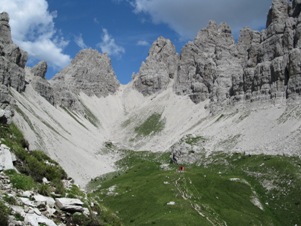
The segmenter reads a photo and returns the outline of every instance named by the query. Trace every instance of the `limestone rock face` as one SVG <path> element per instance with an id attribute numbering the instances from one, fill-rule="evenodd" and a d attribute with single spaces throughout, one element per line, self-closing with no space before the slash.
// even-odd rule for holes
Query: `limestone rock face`
<path id="1" fill-rule="evenodd" d="M 47 69 L 48 67 L 46 62 L 44 61 L 39 62 L 36 66 L 35 66 L 31 69 L 31 73 L 35 76 L 41 77 L 41 78 L 45 79 L 45 75 L 47 71 Z"/>
<path id="2" fill-rule="evenodd" d="M 273 0 L 271 8 L 268 15 L 266 29 L 260 32 L 245 28 L 241 32 L 240 37 L 237 44 L 234 43 L 229 26 L 225 24 L 218 25 L 211 21 L 207 27 L 199 33 L 193 42 L 189 42 L 182 50 L 178 66 L 178 70 L 175 85 L 175 92 L 180 95 L 189 95 L 193 102 L 198 103 L 205 100 L 210 99 L 212 104 L 230 104 L 240 101 L 255 101 L 283 99 L 294 99 L 301 96 L 299 87 L 301 71 L 300 72 L 301 23 L 300 15 L 301 9 L 301 1 L 297 0 L 292 1 L 280 0 Z"/>
<path id="3" fill-rule="evenodd" d="M 31 74 L 31 79 L 32 77 L 31 84 L 34 90 L 40 94 L 43 97 L 50 103 L 53 105 L 54 105 L 54 92 L 52 87 L 50 83 L 45 79 L 45 75 L 48 67 L 46 62 L 44 61 L 42 61 L 32 68 L 28 74 Z"/>
<path id="4" fill-rule="evenodd" d="M 11 108 L 11 104 L 13 101 L 9 92 L 9 87 L 14 87 L 17 91 L 21 92 L 25 90 L 25 73 L 24 69 L 27 59 L 27 53 L 21 50 L 18 46 L 14 44 L 11 38 L 11 31 L 9 23 L 9 17 L 7 13 L 3 12 L 4 13 L 0 13 L 0 103 L 1 119 L 1 123 L 10 123 L 11 119 L 14 114 Z"/>
<path id="5" fill-rule="evenodd" d="M 54 77 L 50 82 L 54 90 L 55 103 L 63 106 L 68 108 L 76 106 L 76 95 L 82 92 L 89 96 L 93 96 L 94 95 L 98 97 L 105 96 L 115 93 L 120 85 L 112 68 L 110 58 L 105 54 L 100 54 L 97 50 L 87 49 L 78 53 L 78 54 L 69 66 L 68 66 L 56 75 Z"/>
<path id="6" fill-rule="evenodd" d="M 178 73 L 176 78 L 175 89 L 176 93 L 182 95 L 189 95 L 193 102 L 198 103 L 209 98 L 215 102 L 225 102 L 232 92 L 240 94 L 243 69 L 237 56 L 238 52 L 233 38 L 229 26 L 224 23 L 218 26 L 216 23 L 211 21 L 207 28 L 199 32 L 197 36 L 193 42 L 189 42 L 182 50 L 180 58 Z M 233 83 L 235 89 L 231 90 Z"/>
<path id="7" fill-rule="evenodd" d="M 138 73 L 135 75 L 133 87 L 144 95 L 150 95 L 160 91 L 166 89 L 172 79 L 176 76 L 177 72 L 178 57 L 174 46 L 171 41 L 160 36 L 153 44 L 150 50 L 147 58 L 145 62 L 143 62 Z"/>
<path id="8" fill-rule="evenodd" d="M 1 27 L 0 32 L 0 42 L 3 44 L 12 44 L 11 31 L 9 23 L 9 17 L 8 13 L 4 12 L 2 13 L 0 13 L 0 23 Z"/>
<path id="9" fill-rule="evenodd" d="M 25 90 L 25 77 L 24 79 L 25 74 L 23 69 L 27 60 L 27 53 L 23 51 L 17 46 L 12 42 L 11 35 L 11 30 L 9 24 L 9 19 L 8 14 L 4 12 L 0 14 L 0 72 L 0 83 L 8 87 L 14 87 L 17 91 L 21 92 Z"/>

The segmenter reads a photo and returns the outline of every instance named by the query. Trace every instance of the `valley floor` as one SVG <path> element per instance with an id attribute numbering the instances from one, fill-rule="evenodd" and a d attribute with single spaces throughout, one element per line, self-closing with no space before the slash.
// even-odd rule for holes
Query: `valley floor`
<path id="1" fill-rule="evenodd" d="M 106 206 L 121 219 L 124 225 L 182 225 L 299 225 L 301 221 L 300 213 L 301 209 L 301 197 L 300 193 L 301 181 L 301 162 L 299 158 L 292 157 L 261 155 L 246 155 L 237 153 L 229 154 L 217 153 L 204 158 L 194 165 L 185 165 L 185 171 L 179 171 L 179 165 L 169 164 L 169 156 L 165 154 L 154 154 L 147 152 L 132 152 L 118 163 L 122 170 L 113 174 L 109 174 L 94 181 L 89 184 L 89 190 L 93 192 L 93 197 Z"/>

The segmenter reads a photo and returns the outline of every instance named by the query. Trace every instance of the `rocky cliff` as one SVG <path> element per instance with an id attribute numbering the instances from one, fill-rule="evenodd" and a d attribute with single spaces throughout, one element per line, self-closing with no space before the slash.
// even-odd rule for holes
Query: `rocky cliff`
<path id="1" fill-rule="evenodd" d="M 300 1 L 273 0 L 267 19 L 266 29 L 260 32 L 245 28 L 241 31 L 239 39 L 235 44 L 230 27 L 223 22 L 220 26 L 211 21 L 207 27 L 199 32 L 195 40 L 185 45 L 181 52 L 178 63 L 171 48 L 166 48 L 173 65 L 178 65 L 172 67 L 173 75 L 168 77 L 167 57 L 163 58 L 157 57 L 156 48 L 160 49 L 160 39 L 153 44 L 149 56 L 137 75 L 135 87 L 144 94 L 149 94 L 160 90 L 170 82 L 167 78 L 174 80 L 174 91 L 180 95 L 188 95 L 195 104 L 208 99 L 213 103 L 221 105 L 236 102 L 251 102 L 261 100 L 282 100 L 299 98 L 300 90 L 300 70 L 301 24 L 300 13 L 301 5 Z"/>
<path id="2" fill-rule="evenodd" d="M 11 31 L 9 23 L 9 17 L 7 13 L 1 13 L 0 16 L 0 79 L 0 121 L 4 123 L 11 120 L 13 112 L 10 106 L 12 99 L 9 93 L 8 87 L 12 87 L 18 91 L 21 92 L 25 90 L 25 73 L 24 69 L 27 59 L 27 53 L 22 50 L 12 42 L 11 35 Z"/>
<path id="3" fill-rule="evenodd" d="M 140 70 L 134 77 L 134 86 L 137 90 L 145 95 L 149 95 L 166 89 L 172 79 L 176 76 L 177 72 L 178 57 L 174 46 L 171 41 L 160 36 L 153 44 L 150 50 L 146 61 L 142 63 Z"/>

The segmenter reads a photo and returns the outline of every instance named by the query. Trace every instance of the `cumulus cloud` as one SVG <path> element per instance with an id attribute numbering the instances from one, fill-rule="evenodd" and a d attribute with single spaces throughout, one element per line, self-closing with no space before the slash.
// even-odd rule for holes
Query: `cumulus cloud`
<path id="1" fill-rule="evenodd" d="M 0 0 L 0 12 L 5 11 L 9 13 L 13 41 L 23 49 L 28 52 L 30 56 L 38 60 L 45 60 L 52 66 L 59 68 L 66 66 L 71 61 L 70 57 L 62 52 L 68 43 L 57 31 L 54 24 L 54 18 L 57 16 L 55 12 L 48 12 L 48 4 L 46 0 L 32 0 L 28 1 L 12 0 Z"/>
<path id="2" fill-rule="evenodd" d="M 103 34 L 101 42 L 97 44 L 97 47 L 99 47 L 103 53 L 106 53 L 112 56 L 116 56 L 119 57 L 123 54 L 125 53 L 125 49 L 121 46 L 117 45 L 114 38 L 109 34 L 108 30 L 104 28 L 105 29 L 102 29 Z"/>
<path id="3" fill-rule="evenodd" d="M 148 42 L 144 40 L 139 40 L 137 43 L 138 46 L 149 46 L 150 45 L 149 42 Z"/>
<path id="4" fill-rule="evenodd" d="M 74 40 L 77 45 L 82 49 L 84 49 L 88 47 L 85 43 L 83 39 L 82 34 L 78 35 L 80 36 L 75 36 Z"/>
<path id="5" fill-rule="evenodd" d="M 193 38 L 199 30 L 207 26 L 209 20 L 214 20 L 219 23 L 224 22 L 229 24 L 234 32 L 238 32 L 242 27 L 247 26 L 251 27 L 254 29 L 262 28 L 265 24 L 267 12 L 271 4 L 271 0 L 223 0 L 132 0 L 131 3 L 134 8 L 134 12 L 138 14 L 145 14 L 151 16 L 152 22 L 157 24 L 162 23 L 166 24 L 184 38 Z"/>

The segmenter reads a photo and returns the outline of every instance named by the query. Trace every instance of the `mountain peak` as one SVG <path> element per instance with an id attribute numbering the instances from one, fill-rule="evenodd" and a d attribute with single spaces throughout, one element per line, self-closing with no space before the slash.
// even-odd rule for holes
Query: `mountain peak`
<path id="1" fill-rule="evenodd" d="M 138 73 L 134 76 L 134 87 L 140 92 L 144 95 L 149 95 L 160 91 L 166 89 L 171 80 L 175 77 L 177 70 L 178 57 L 176 51 L 175 47 L 170 40 L 161 36 L 156 40 L 155 40 L 151 47 L 147 58 L 145 62 L 143 62 Z"/>

